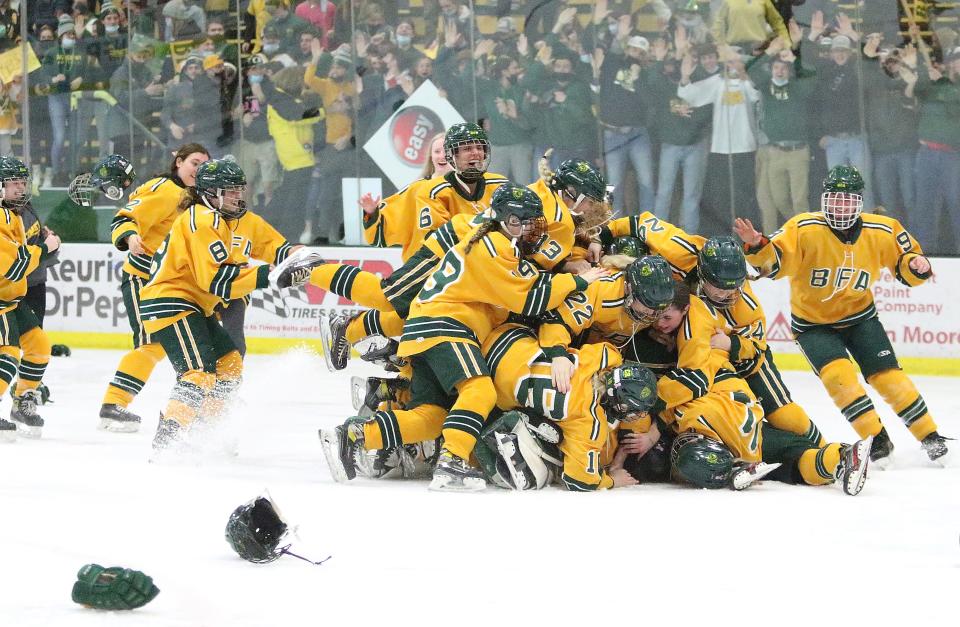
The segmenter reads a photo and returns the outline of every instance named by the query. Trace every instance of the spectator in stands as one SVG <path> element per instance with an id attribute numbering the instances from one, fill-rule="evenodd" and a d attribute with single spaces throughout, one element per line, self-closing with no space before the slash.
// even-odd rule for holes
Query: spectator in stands
<path id="1" fill-rule="evenodd" d="M 209 17 L 207 21 L 206 38 L 204 42 L 209 48 L 212 54 L 216 54 L 226 63 L 230 63 L 236 66 L 240 66 L 240 48 L 234 43 L 228 41 L 226 35 L 225 18 L 219 17 Z"/>
<path id="2" fill-rule="evenodd" d="M 68 181 L 68 173 L 74 164 L 72 156 L 65 164 L 64 146 L 66 138 L 66 131 L 71 122 L 76 125 L 76 117 L 71 115 L 70 102 L 71 93 L 82 90 L 86 77 L 90 75 L 87 53 L 77 47 L 77 38 L 74 23 L 66 14 L 59 24 L 57 29 L 58 45 L 50 50 L 42 62 L 43 72 L 38 83 L 38 91 L 47 98 L 53 136 L 51 147 L 51 165 L 47 168 L 42 184 L 47 187 L 55 183 L 65 186 Z"/>
<path id="3" fill-rule="evenodd" d="M 333 1 L 327 0 L 304 0 L 296 6 L 295 12 L 296 16 L 311 24 L 316 28 L 320 38 L 322 46 L 327 49 L 331 38 L 336 20 L 337 9 Z"/>
<path id="4" fill-rule="evenodd" d="M 918 141 L 919 106 L 913 92 L 917 81 L 916 69 L 916 50 L 910 47 L 909 64 L 904 62 L 899 49 L 880 52 L 881 35 L 867 36 L 864 54 L 870 61 L 864 61 L 863 69 L 865 89 L 864 100 L 869 144 L 878 199 L 888 214 L 909 225 L 910 213 L 915 210 L 914 187 L 914 171 Z"/>
<path id="5" fill-rule="evenodd" d="M 414 25 L 412 21 L 404 20 L 397 25 L 395 33 L 396 52 L 400 58 L 401 64 L 405 67 L 414 67 L 417 61 L 425 56 L 413 46 L 416 36 Z"/>
<path id="6" fill-rule="evenodd" d="M 167 134 L 167 144 L 169 149 L 174 149 L 187 141 L 195 140 L 197 120 L 193 112 L 195 102 L 194 95 L 194 83 L 203 73 L 203 61 L 198 57 L 188 57 L 184 62 L 176 80 L 169 85 L 164 98 L 161 117 L 161 123 Z"/>
<path id="7" fill-rule="evenodd" d="M 924 63 L 918 64 L 918 77 L 913 91 L 920 103 L 919 138 L 920 145 L 916 159 L 916 207 L 909 220 L 910 229 L 924 248 L 939 252 L 956 251 L 960 244 L 960 46 L 945 54 L 943 69 L 931 68 Z M 939 229 L 943 217 L 949 218 L 949 229 Z M 953 233 L 952 248 L 949 239 Z"/>
<path id="8" fill-rule="evenodd" d="M 199 5 L 198 0 L 171 0 L 163 6 L 162 14 L 164 18 L 164 41 L 173 41 L 194 38 L 204 33 L 206 29 L 206 16 L 204 10 Z"/>
<path id="9" fill-rule="evenodd" d="M 355 176 L 356 167 L 352 134 L 352 116 L 355 108 L 356 84 L 351 75 L 352 63 L 349 55 L 338 51 L 333 56 L 333 62 L 325 78 L 317 77 L 316 70 L 322 49 L 320 41 L 315 41 L 310 64 L 306 67 L 304 78 L 306 87 L 321 98 L 326 117 L 326 145 L 319 154 L 319 213 L 314 205 L 308 205 L 304 231 L 300 239 L 300 243 L 311 243 L 317 240 L 335 243 L 342 239 L 343 221 L 341 181 L 343 177 Z"/>
<path id="10" fill-rule="evenodd" d="M 0 0 L 0 53 L 13 48 L 17 46 L 20 40 L 20 17 L 19 12 L 11 7 L 9 0 Z"/>
<path id="11" fill-rule="evenodd" d="M 678 45 L 674 55 L 666 56 L 651 68 L 647 83 L 653 107 L 651 128 L 655 129 L 660 145 L 660 155 L 654 214 L 669 222 L 678 170 L 683 169 L 683 191 L 679 224 L 688 232 L 700 232 L 700 207 L 708 155 L 712 105 L 695 107 L 676 94 L 680 76 L 680 60 L 687 54 L 694 54 L 698 51 L 680 35 L 676 39 Z M 716 49 L 701 49 L 700 58 L 717 66 Z M 704 61 L 697 69 L 702 71 Z"/>
<path id="12" fill-rule="evenodd" d="M 101 91 L 110 89 L 109 80 L 127 56 L 127 34 L 121 26 L 120 14 L 114 3 L 108 0 L 102 3 L 98 21 L 95 26 L 97 34 L 87 46 L 87 53 L 97 62 L 93 70 L 96 75 L 95 88 Z M 99 160 L 111 154 L 109 126 L 108 119 L 110 115 L 111 102 L 99 96 L 94 104 L 98 143 Z"/>
<path id="13" fill-rule="evenodd" d="M 65 0 L 33 0 L 26 8 L 26 19 L 31 31 L 39 37 L 41 28 L 45 26 L 55 32 L 58 25 L 58 11 L 69 10 L 70 3 Z"/>
<path id="14" fill-rule="evenodd" d="M 271 80 L 274 88 L 268 92 L 267 118 L 269 131 L 274 140 L 278 159 L 284 171 L 282 183 L 275 191 L 272 202 L 265 208 L 264 217 L 291 242 L 302 233 L 304 225 L 304 214 L 301 208 L 305 207 L 315 163 L 315 140 L 323 148 L 325 130 L 321 124 L 324 118 L 319 99 L 315 94 L 302 95 L 304 88 L 304 69 L 297 67 L 288 67 L 274 74 Z"/>
<path id="15" fill-rule="evenodd" d="M 261 43 L 261 51 L 269 60 L 280 54 L 289 54 L 294 51 L 289 47 L 283 44 L 278 28 L 273 23 L 268 23 L 264 28 L 262 32 Z"/>
<path id="16" fill-rule="evenodd" d="M 305 65 L 309 63 L 312 55 L 311 50 L 314 41 L 319 41 L 316 33 L 312 26 L 300 32 L 298 42 L 298 46 L 294 53 L 293 57 L 299 65 Z"/>
<path id="17" fill-rule="evenodd" d="M 13 154 L 12 147 L 12 138 L 19 130 L 18 115 L 22 98 L 22 78 L 19 74 L 7 83 L 0 82 L 0 155 L 8 155 Z"/>
<path id="18" fill-rule="evenodd" d="M 790 26 L 797 48 L 793 50 L 785 49 L 783 40 L 777 38 L 766 48 L 765 57 L 770 60 L 769 71 L 765 63 L 755 62 L 750 69 L 750 75 L 761 96 L 761 111 L 759 127 L 768 143 L 759 148 L 757 154 L 757 198 L 763 221 L 764 232 L 773 233 L 787 218 L 810 209 L 808 194 L 809 172 L 811 154 L 809 146 L 809 113 L 817 84 L 815 72 L 803 68 L 799 49 L 802 32 L 794 21 Z"/>
<path id="19" fill-rule="evenodd" d="M 502 56 L 493 64 L 490 78 L 478 79 L 478 95 L 488 137 L 492 147 L 489 171 L 501 174 L 513 181 L 522 184 L 529 183 L 533 150 L 530 127 L 521 115 L 521 110 L 524 100 L 524 90 L 517 83 L 522 70 L 519 63 L 511 57 Z"/>
<path id="20" fill-rule="evenodd" d="M 681 0 L 674 18 L 677 29 L 682 28 L 686 40 L 692 45 L 702 45 L 708 43 L 711 39 L 711 31 L 705 16 L 709 5 L 704 1 L 692 0 Z"/>
<path id="21" fill-rule="evenodd" d="M 309 23 L 299 17 L 289 10 L 288 0 L 266 0 L 266 7 L 271 16 L 269 25 L 276 29 L 284 52 L 293 53 L 298 49 L 300 41 L 300 34 L 310 27 Z"/>
<path id="22" fill-rule="evenodd" d="M 269 133 L 267 122 L 267 94 L 271 71 L 268 66 L 265 56 L 258 54 L 251 57 L 246 68 L 245 92 L 243 96 L 241 120 L 243 127 L 242 137 L 235 149 L 239 164 L 247 176 L 252 205 L 259 208 L 270 204 L 275 186 L 279 178 L 279 164 L 273 139 Z M 262 196 L 262 202 L 257 201 Z"/>
<path id="23" fill-rule="evenodd" d="M 357 31 L 365 34 L 371 43 L 376 43 L 389 42 L 391 35 L 391 28 L 386 22 L 384 15 L 383 7 L 377 2 L 369 2 L 363 6 L 360 15 L 360 20 L 356 25 Z"/>
<path id="24" fill-rule="evenodd" d="M 715 40 L 719 45 L 739 46 L 745 53 L 750 54 L 762 44 L 778 36 L 790 44 L 790 37 L 784 20 L 771 0 L 724 0 L 715 14 L 713 27 Z"/>
<path id="25" fill-rule="evenodd" d="M 759 223 L 756 206 L 754 161 L 757 144 L 754 108 L 760 96 L 746 74 L 743 61 L 735 50 L 724 49 L 724 71 L 697 82 L 690 82 L 696 65 L 692 55 L 685 56 L 681 64 L 681 75 L 677 95 L 694 107 L 713 103 L 713 125 L 700 231 L 706 235 L 729 234 L 735 213 L 739 215 L 750 214 L 752 222 Z"/>
<path id="26" fill-rule="evenodd" d="M 232 123 L 229 118 L 232 107 L 232 87 L 234 83 L 236 69 L 226 64 L 216 55 L 210 55 L 202 60 L 203 73 L 194 80 L 194 115 L 196 122 L 194 126 L 194 137 L 197 142 L 209 147 L 211 157 L 216 158 L 225 154 L 227 147 L 232 140 Z"/>
<path id="27" fill-rule="evenodd" d="M 650 102 L 645 96 L 649 93 L 648 80 L 650 71 L 645 66 L 650 50 L 649 40 L 639 35 L 629 36 L 629 24 L 624 21 L 601 65 L 600 76 L 599 123 L 603 130 L 603 149 L 607 180 L 618 191 L 614 195 L 614 208 L 617 214 L 625 216 L 623 187 L 629 165 L 633 166 L 639 190 L 639 207 L 631 207 L 630 215 L 653 210 L 655 202 L 651 138 L 647 127 Z"/>
<path id="28" fill-rule="evenodd" d="M 153 114 L 162 109 L 165 88 L 158 75 L 148 66 L 147 61 L 152 58 L 154 48 L 152 42 L 140 35 L 133 37 L 130 48 L 124 60 L 115 70 L 109 80 L 109 93 L 116 101 L 116 106 L 111 107 L 106 130 L 113 143 L 113 152 L 123 155 L 136 163 L 150 144 L 141 125 L 149 127 Z M 141 124 L 131 125 L 129 116 Z"/>
<path id="29" fill-rule="evenodd" d="M 461 34 L 464 40 L 469 44 L 471 28 L 476 35 L 476 25 L 474 16 L 467 3 L 460 0 L 438 0 L 439 16 L 436 29 L 438 40 L 431 47 L 444 44 L 440 40 L 441 36 L 449 28 L 453 27 L 455 32 Z"/>

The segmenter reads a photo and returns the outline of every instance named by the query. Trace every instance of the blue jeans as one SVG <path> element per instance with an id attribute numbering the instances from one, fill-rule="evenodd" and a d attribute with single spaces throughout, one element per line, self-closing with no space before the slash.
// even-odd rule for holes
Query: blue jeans
<path id="1" fill-rule="evenodd" d="M 614 185 L 614 209 L 617 216 L 624 216 L 624 198 L 622 186 L 625 179 L 628 160 L 633 164 L 639 186 L 640 206 L 638 211 L 631 212 L 631 215 L 653 210 L 655 201 L 652 160 L 652 148 L 648 131 L 644 128 L 633 128 L 624 133 L 608 129 L 603 130 L 604 142 L 604 160 L 608 184 Z"/>
<path id="2" fill-rule="evenodd" d="M 919 242 L 926 252 L 956 253 L 960 236 L 960 152 L 935 151 L 921 145 L 916 156 L 916 205 L 908 220 L 910 231 Z M 954 235 L 953 249 L 949 251 L 949 234 L 942 231 L 939 227 L 943 213 L 950 217 L 950 230 Z"/>
<path id="3" fill-rule="evenodd" d="M 63 166 L 63 151 L 66 135 L 67 122 L 70 111 L 70 93 L 56 93 L 48 95 L 48 109 L 53 137 L 51 144 L 51 166 L 55 174 L 59 174 Z"/>
<path id="4" fill-rule="evenodd" d="M 907 220 L 907 211 L 914 209 L 914 172 L 916 157 L 916 152 L 912 149 L 893 153 L 873 155 L 874 177 L 879 198 L 879 203 L 887 209 L 888 214 L 906 224 Z"/>
<path id="5" fill-rule="evenodd" d="M 865 181 L 864 200 L 865 210 L 870 211 L 875 207 L 869 176 L 868 164 L 869 156 L 865 140 L 862 136 L 858 135 L 843 138 L 832 136 L 827 137 L 825 149 L 828 170 L 843 164 L 851 165 L 857 168 Z"/>
<path id="6" fill-rule="evenodd" d="M 683 168 L 683 196 L 679 226 L 690 233 L 698 232 L 700 215 L 700 201 L 702 196 L 708 149 L 708 142 L 706 138 L 700 142 L 690 145 L 661 144 L 659 170 L 655 206 L 655 213 L 658 218 L 669 221 L 672 201 L 678 169 Z"/>

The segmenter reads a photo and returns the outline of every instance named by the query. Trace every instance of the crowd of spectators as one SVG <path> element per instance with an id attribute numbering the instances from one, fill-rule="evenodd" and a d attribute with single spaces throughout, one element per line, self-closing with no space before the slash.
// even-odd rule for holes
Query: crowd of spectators
<path id="1" fill-rule="evenodd" d="M 166 161 L 170 150 L 187 141 L 203 143 L 214 156 L 234 155 L 249 176 L 254 204 L 287 236 L 303 242 L 335 242 L 342 239 L 341 178 L 383 175 L 362 148 L 368 139 L 424 81 L 431 80 L 465 119 L 483 121 L 494 149 L 490 169 L 526 185 L 538 176 L 537 161 L 549 148 L 552 166 L 569 157 L 585 158 L 603 167 L 621 215 L 650 211 L 697 233 L 727 233 L 734 215 L 752 218 L 769 233 L 791 214 L 818 207 L 819 181 L 828 168 L 843 162 L 858 166 L 868 180 L 866 203 L 902 220 L 928 250 L 953 254 L 960 250 L 960 51 L 957 4 L 888 0 L 843 3 L 831 0 L 201 0 L 0 0 L 0 53 L 29 45 L 41 64 L 24 89 L 22 76 L 0 85 L 0 153 L 16 152 L 25 110 L 29 108 L 31 161 L 41 186 L 60 186 L 98 157 L 115 151 L 130 155 L 144 172 Z M 26 10 L 27 38 L 22 42 L 20 16 Z"/>

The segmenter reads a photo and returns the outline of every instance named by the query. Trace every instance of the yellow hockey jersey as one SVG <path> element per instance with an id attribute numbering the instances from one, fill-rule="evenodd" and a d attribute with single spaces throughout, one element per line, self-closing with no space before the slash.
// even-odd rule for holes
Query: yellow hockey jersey
<path id="1" fill-rule="evenodd" d="M 740 297 L 733 306 L 727 309 L 716 309 L 728 325 L 728 334 L 731 338 L 730 359 L 740 376 L 747 376 L 758 370 L 764 361 L 767 346 L 766 335 L 766 317 L 763 309 L 748 280 L 742 287 Z"/>
<path id="2" fill-rule="evenodd" d="M 147 332 L 152 333 L 194 312 L 210 317 L 218 304 L 245 296 L 256 289 L 266 287 L 270 263 L 276 264 L 285 259 L 290 249 L 289 243 L 260 216 L 249 211 L 238 220 L 225 220 L 218 213 L 198 204 L 181 214 L 174 223 L 168 236 L 154 256 L 150 280 L 141 291 L 141 314 Z M 265 261 L 264 265 L 252 266 L 247 263 L 251 259 Z"/>
<path id="3" fill-rule="evenodd" d="M 718 330 L 723 331 L 727 323 L 718 310 L 696 296 L 691 296 L 689 309 L 677 333 L 678 365 L 658 379 L 658 395 L 667 407 L 660 416 L 678 432 L 696 431 L 724 442 L 736 457 L 750 462 L 759 461 L 761 453 L 761 438 L 759 425 L 763 412 L 745 381 L 736 375 L 727 351 L 710 347 L 710 339 Z"/>
<path id="4" fill-rule="evenodd" d="M 166 177 L 156 177 L 139 186 L 130 196 L 128 203 L 118 211 L 111 223 L 111 242 L 121 251 L 127 251 L 125 239 L 133 233 L 141 238 L 146 253 L 141 255 L 128 254 L 122 270 L 132 275 L 145 279 L 149 278 L 152 256 L 164 240 L 178 214 L 177 207 L 184 189 L 183 184 L 178 179 Z"/>
<path id="5" fill-rule="evenodd" d="M 539 266 L 546 270 L 551 270 L 560 263 L 565 261 L 573 254 L 575 246 L 575 225 L 569 209 L 559 195 L 548 187 L 544 179 L 539 179 L 527 187 L 541 198 L 547 226 L 547 237 L 544 243 L 531 259 Z"/>
<path id="6" fill-rule="evenodd" d="M 484 343 L 482 349 L 492 375 L 497 392 L 497 407 L 505 411 L 520 407 L 528 409 L 545 418 L 560 422 L 565 436 L 560 448 L 564 455 L 564 482 L 575 489 L 612 488 L 613 482 L 603 470 L 601 453 L 608 444 L 609 434 L 617 425 L 616 420 L 611 425 L 600 402 L 601 393 L 593 384 L 594 375 L 603 370 L 622 365 L 622 356 L 612 345 L 604 343 L 592 344 L 570 352 L 577 366 L 572 379 L 570 393 L 562 393 L 553 388 L 550 359 L 543 353 L 532 329 L 516 324 L 505 324 L 494 330 Z M 646 417 L 645 427 L 649 430 L 650 417 Z"/>
<path id="7" fill-rule="evenodd" d="M 367 243 L 378 247 L 401 246 L 403 262 L 421 247 L 428 233 L 440 227 L 455 215 L 462 214 L 475 215 L 484 212 L 489 206 L 490 199 L 496 188 L 509 180 L 500 175 L 486 173 L 472 196 L 468 195 L 455 179 L 454 172 L 444 176 L 418 180 L 396 194 L 385 199 L 373 214 L 364 218 L 364 232 Z"/>
<path id="8" fill-rule="evenodd" d="M 638 238 L 648 246 L 652 254 L 658 254 L 665 258 L 676 275 L 683 280 L 697 264 L 697 253 L 707 239 L 697 235 L 691 235 L 674 225 L 658 218 L 648 210 L 639 215 L 615 219 L 604 226 L 601 232 L 601 238 L 605 245 L 617 237 L 629 235 Z"/>
<path id="9" fill-rule="evenodd" d="M 586 288 L 585 280 L 570 274 L 552 274 L 540 272 L 531 262 L 521 259 L 515 246 L 499 231 L 491 231 L 471 245 L 469 239 L 458 244 L 446 253 L 436 270 L 427 280 L 411 306 L 397 355 L 406 356 L 421 353 L 442 342 L 470 342 L 480 345 L 492 329 L 505 321 L 510 312 L 526 316 L 536 316 L 559 305 L 572 290 Z"/>
<path id="10" fill-rule="evenodd" d="M 628 341 L 633 334 L 644 328 L 629 317 L 624 308 L 624 289 L 625 277 L 621 271 L 610 276 L 595 281 L 585 290 L 571 293 L 556 310 L 547 313 L 539 330 L 539 341 L 551 357 L 559 355 L 558 349 L 568 349 L 583 332 L 591 328 L 602 339 L 619 346 Z"/>
<path id="11" fill-rule="evenodd" d="M 38 245 L 28 245 L 22 219 L 20 215 L 6 208 L 0 208 L 0 270 L 0 314 L 5 313 L 15 308 L 17 304 L 27 292 L 27 276 L 37 268 L 42 258 L 47 256 L 46 246 L 42 242 Z"/>
<path id="12" fill-rule="evenodd" d="M 790 277 L 792 328 L 795 333 L 806 331 L 818 325 L 848 326 L 877 316 L 871 288 L 883 268 L 888 268 L 901 283 L 912 287 L 923 283 L 931 274 L 919 275 L 909 268 L 910 259 L 923 254 L 918 243 L 897 220 L 886 216 L 864 213 L 847 238 L 830 228 L 819 211 L 796 215 L 771 236 L 769 243 L 756 250 L 748 250 L 747 260 L 763 275 L 775 279 Z"/>

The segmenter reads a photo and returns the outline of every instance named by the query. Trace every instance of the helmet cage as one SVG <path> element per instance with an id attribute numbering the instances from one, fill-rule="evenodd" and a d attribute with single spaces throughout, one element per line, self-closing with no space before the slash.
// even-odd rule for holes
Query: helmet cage
<path id="1" fill-rule="evenodd" d="M 652 307 L 642 300 L 635 297 L 629 280 L 624 282 L 624 308 L 628 316 L 635 322 L 647 326 L 653 325 L 667 308 L 669 303 L 666 304 L 661 307 Z M 654 313 L 638 312 L 631 306 L 635 300 Z"/>
<path id="2" fill-rule="evenodd" d="M 79 175 L 73 179 L 68 187 L 68 195 L 73 202 L 78 205 L 84 207 L 92 207 L 93 203 L 93 197 L 96 190 L 92 183 L 92 174 L 88 172 Z"/>
<path id="3" fill-rule="evenodd" d="M 244 199 L 246 192 L 246 185 L 239 185 L 205 190 L 200 193 L 200 198 L 207 207 L 216 212 L 227 219 L 239 219 L 246 213 L 247 209 L 246 202 Z M 228 198 L 226 193 L 230 191 L 240 191 L 236 198 Z"/>
<path id="4" fill-rule="evenodd" d="M 545 242 L 547 226 L 545 218 L 541 216 L 523 219 L 514 214 L 508 214 L 499 224 L 501 229 L 512 241 L 523 257 L 528 257 L 536 253 Z"/>
<path id="5" fill-rule="evenodd" d="M 467 182 L 471 182 L 479 180 L 489 167 L 491 152 L 490 142 L 486 139 L 476 138 L 467 138 L 450 143 L 444 142 L 444 153 L 447 162 L 459 176 Z M 456 160 L 456 155 L 462 147 L 478 144 L 483 147 L 484 157 L 480 168 L 471 168 L 461 169 Z"/>
<path id="6" fill-rule="evenodd" d="M 32 177 L 28 175 L 25 177 L 11 177 L 0 180 L 0 199 L 5 207 L 16 210 L 20 210 L 29 203 L 32 196 Z M 14 200 L 7 199 L 7 183 L 10 181 L 24 181 L 23 195 L 18 199 Z"/>
<path id="7" fill-rule="evenodd" d="M 846 192 L 824 191 L 821 196 L 821 209 L 825 220 L 832 229 L 839 230 L 845 230 L 853 227 L 863 211 L 863 198 L 861 194 Z"/>

